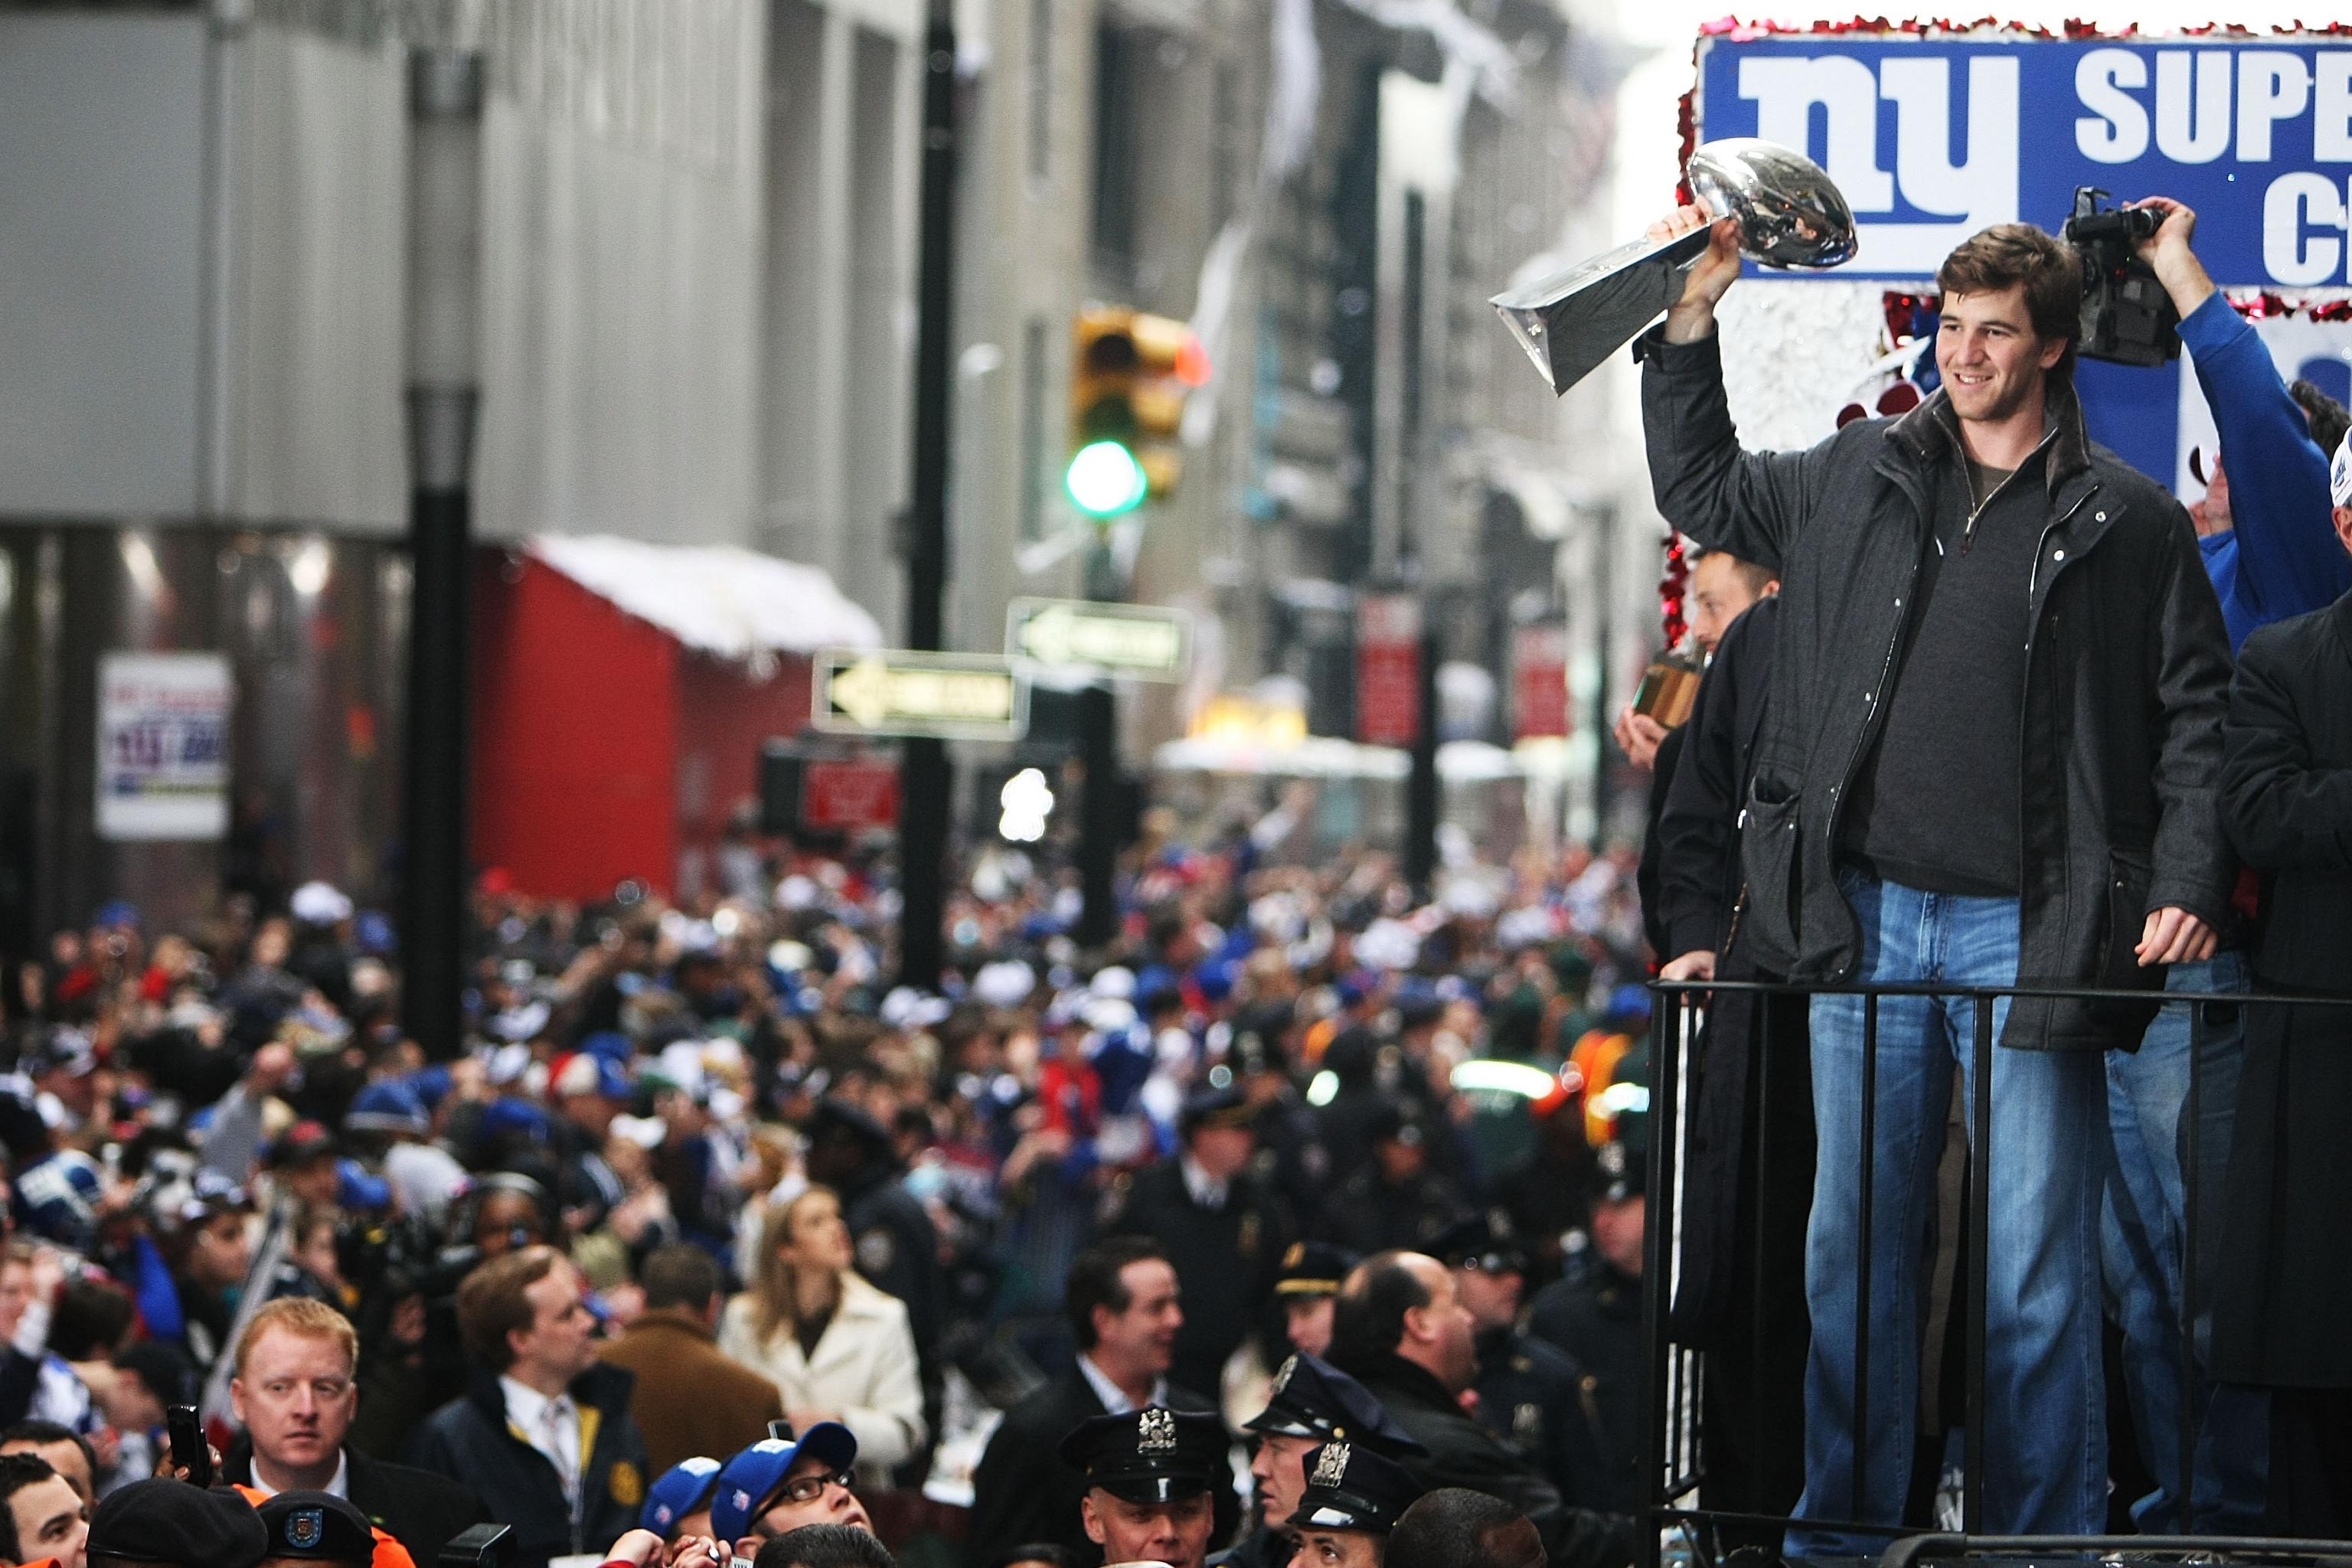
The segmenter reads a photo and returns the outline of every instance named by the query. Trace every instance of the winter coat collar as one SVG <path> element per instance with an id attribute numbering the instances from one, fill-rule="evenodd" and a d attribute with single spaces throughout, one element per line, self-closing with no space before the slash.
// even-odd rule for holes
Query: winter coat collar
<path id="1" fill-rule="evenodd" d="M 2045 379 L 2044 422 L 2046 447 L 2045 483 L 2048 493 L 2054 497 L 2063 480 L 2090 468 L 2090 445 L 2082 407 L 2069 375 L 2051 375 Z M 1888 437 L 1916 460 L 1926 465 L 1962 452 L 1958 416 L 1951 409 L 1948 391 L 1941 387 L 1888 427 Z"/>

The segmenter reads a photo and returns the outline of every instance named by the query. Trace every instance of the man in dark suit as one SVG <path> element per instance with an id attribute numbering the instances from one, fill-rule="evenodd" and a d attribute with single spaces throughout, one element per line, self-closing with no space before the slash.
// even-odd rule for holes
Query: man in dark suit
<path id="1" fill-rule="evenodd" d="M 719 1351 L 712 1336 L 721 1301 L 719 1266 L 708 1252 L 691 1243 L 677 1243 L 658 1249 L 647 1259 L 640 1280 L 646 1308 L 619 1336 L 600 1347 L 602 1359 L 628 1369 L 636 1375 L 631 1410 L 645 1441 L 649 1467 L 657 1474 L 697 1454 L 732 1454 L 767 1437 L 769 1422 L 784 1417 L 780 1391 L 771 1380 Z"/>
<path id="2" fill-rule="evenodd" d="M 1124 1189 L 1106 1232 L 1157 1237 L 1184 1286 L 1183 1325 L 1177 1334 L 1171 1373 L 1181 1384 L 1212 1392 L 1221 1387 L 1223 1365 L 1265 1313 L 1293 1229 L 1286 1205 L 1255 1175 L 1256 1108 L 1238 1087 L 1199 1090 L 1184 1102 L 1180 1121 L 1181 1152 L 1138 1171 Z"/>
<path id="3" fill-rule="evenodd" d="M 342 1315 L 320 1301 L 285 1297 L 266 1304 L 255 1314 L 233 1351 L 232 1408 L 245 1429 L 225 1457 L 226 1479 L 266 1492 L 322 1490 L 345 1498 L 422 1563 L 433 1563 L 449 1539 L 490 1517 L 480 1499 L 462 1484 L 430 1473 L 373 1458 L 344 1443 L 356 1409 L 357 1332 Z"/>
<path id="4" fill-rule="evenodd" d="M 1181 1411 L 1214 1412 L 1211 1401 L 1167 1381 L 1182 1318 L 1176 1271 L 1156 1240 L 1120 1236 L 1087 1249 L 1074 1261 L 1066 1282 L 1065 1305 L 1079 1351 L 1071 1366 L 1007 1410 L 977 1467 L 965 1559 L 971 1568 L 985 1568 L 1014 1545 L 1050 1542 L 1065 1550 L 1070 1568 L 1093 1568 L 1102 1561 L 1100 1547 L 1085 1531 L 1079 1513 L 1086 1481 L 1056 1451 L 1065 1437 L 1090 1417 L 1160 1406 Z M 1212 1548 L 1230 1538 L 1239 1518 L 1239 1502 L 1229 1485 L 1216 1488 Z"/>
<path id="5" fill-rule="evenodd" d="M 628 1408 L 634 1378 L 625 1369 L 598 1361 L 580 1276 L 569 1260 L 551 1247 L 535 1246 L 508 1253 L 477 1267 L 459 1286 L 457 1314 L 472 1368 L 469 1391 L 437 1409 L 411 1438 L 411 1462 L 446 1477 L 465 1478 L 498 1501 L 499 1520 L 515 1530 L 508 1562 L 517 1568 L 544 1568 L 552 1559 L 601 1551 L 636 1523 L 647 1486 L 644 1448 Z"/>
<path id="6" fill-rule="evenodd" d="M 1639 1532 L 1633 1519 L 1569 1507 L 1545 1476 L 1463 1408 L 1460 1397 L 1475 1378 L 1475 1320 L 1460 1300 L 1453 1274 L 1435 1259 L 1418 1253 L 1391 1252 L 1376 1255 L 1352 1271 L 1339 1294 L 1332 1360 L 1351 1374 L 1428 1454 L 1405 1462 L 1426 1488 L 1464 1487 L 1502 1499 L 1534 1520 L 1553 1568 L 1625 1568 L 1634 1558 Z"/>
<path id="7" fill-rule="evenodd" d="M 1815 1161 L 1806 997 L 1725 991 L 1685 994 L 1665 1005 L 1704 1008 L 1705 1026 L 1689 1072 L 1691 1140 L 1674 1314 L 1677 1340 L 1707 1352 L 1702 1413 L 1710 1492 L 1729 1510 L 1783 1517 L 1793 1512 L 1803 1484 L 1803 1383 L 1810 1327 L 1803 1290 L 1805 1235 Z M 1780 604 L 1770 591 L 1723 630 L 1683 731 L 1688 738 L 1654 827 L 1664 981 L 1780 981 L 1739 938 L 1745 885 L 1738 832 L 1765 722 Z M 1767 1530 L 1738 1537 L 1767 1548 L 1778 1543 Z"/>
<path id="8" fill-rule="evenodd" d="M 2352 1354 L 2341 1327 L 2352 1274 L 2340 1249 L 2324 1243 L 2352 1224 L 2352 1148 L 2342 1133 L 2352 1091 L 2352 1011 L 2341 1007 L 2260 1005 L 2251 1008 L 2231 1155 L 2214 1336 L 2216 1377 L 2270 1390 L 2270 1466 L 2265 1532 L 2334 1539 L 2352 1524 L 2352 1457 L 2344 1437 L 2352 1422 Z M 2263 879 L 2261 927 L 2252 963 L 2258 993 L 2344 994 L 2352 944 L 2352 595 L 2326 608 L 2252 631 L 2241 650 L 2224 732 L 2220 814 L 2231 843 Z M 2339 539 L 2352 551 L 2352 436 L 2335 452 L 2331 472 L 2332 519 Z"/>

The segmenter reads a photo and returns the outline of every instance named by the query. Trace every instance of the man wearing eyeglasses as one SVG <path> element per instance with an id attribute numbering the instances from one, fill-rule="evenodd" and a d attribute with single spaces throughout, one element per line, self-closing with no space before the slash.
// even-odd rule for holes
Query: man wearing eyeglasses
<path id="1" fill-rule="evenodd" d="M 287 1298 L 269 1302 L 256 1313 L 235 1346 L 230 1399 L 244 1430 L 225 1457 L 225 1479 L 269 1496 L 287 1491 L 323 1491 L 348 1500 L 421 1564 L 433 1563 L 448 1540 L 490 1516 L 473 1490 L 438 1475 L 379 1460 L 345 1445 L 356 1410 L 356 1333 L 349 1321 L 334 1309 L 314 1300 Z"/>
<path id="2" fill-rule="evenodd" d="M 848 1428 L 834 1422 L 818 1422 L 796 1438 L 767 1438 L 739 1452 L 723 1465 L 711 1502 L 711 1531 L 720 1540 L 732 1542 L 738 1558 L 751 1559 L 766 1542 L 803 1525 L 822 1523 L 843 1525 L 872 1531 L 870 1519 L 852 1489 L 852 1472 L 857 1454 L 857 1442 Z"/>
<path id="3" fill-rule="evenodd" d="M 1525 1332 L 1520 1321 L 1525 1304 L 1526 1258 L 1505 1216 L 1480 1215 L 1455 1223 L 1432 1242 L 1432 1254 L 1454 1274 L 1457 1298 L 1473 1316 L 1478 1370 L 1472 1386 L 1477 1395 L 1476 1418 L 1525 1460 L 1541 1469 L 1569 1504 L 1589 1507 L 1621 1507 L 1607 1486 L 1595 1381 L 1568 1352 Z"/>

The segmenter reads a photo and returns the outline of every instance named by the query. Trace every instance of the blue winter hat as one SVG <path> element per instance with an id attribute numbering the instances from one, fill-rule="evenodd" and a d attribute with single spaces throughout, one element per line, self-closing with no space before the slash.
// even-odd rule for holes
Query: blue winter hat
<path id="1" fill-rule="evenodd" d="M 501 1097 L 485 1109 L 480 1121 L 480 1131 L 485 1138 L 511 1133 L 534 1142 L 547 1142 L 552 1133 L 550 1119 L 543 1110 L 531 1102 L 509 1097 Z"/>
<path id="2" fill-rule="evenodd" d="M 734 1541 L 745 1535 L 752 1521 L 763 1514 L 803 1449 L 835 1470 L 845 1470 L 855 1462 L 858 1445 L 849 1429 L 835 1422 L 819 1422 L 796 1439 L 769 1438 L 749 1447 L 729 1459 L 719 1474 L 712 1505 L 713 1532 L 719 1541 Z"/>
<path id="3" fill-rule="evenodd" d="M 640 1519 L 640 1527 L 668 1539 L 677 1521 L 703 1506 L 716 1489 L 722 1468 L 718 1460 L 698 1455 L 677 1463 L 657 1479 L 650 1489 Z"/>
<path id="4" fill-rule="evenodd" d="M 431 1121 L 421 1098 L 406 1084 L 387 1080 L 368 1084 L 354 1099 L 342 1122 L 346 1130 L 423 1133 L 430 1131 Z"/>
<path id="5" fill-rule="evenodd" d="M 586 1036 L 580 1041 L 577 1048 L 586 1054 L 624 1067 L 634 1056 L 634 1048 L 628 1036 L 618 1031 L 599 1031 Z"/>
<path id="6" fill-rule="evenodd" d="M 347 1211 L 383 1211 L 392 1207 L 392 1194 L 388 1183 L 348 1157 L 339 1162 L 337 1205 Z"/>

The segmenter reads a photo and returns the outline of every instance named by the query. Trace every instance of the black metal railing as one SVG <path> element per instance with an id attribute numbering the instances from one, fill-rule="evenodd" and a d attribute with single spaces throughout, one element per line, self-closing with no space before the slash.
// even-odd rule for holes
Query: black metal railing
<path id="1" fill-rule="evenodd" d="M 1767 1227 L 1761 1195 L 1769 1192 L 1773 1140 L 1759 1122 L 1775 1103 L 1770 1085 L 1787 1050 L 1810 1050 L 1810 1038 L 1775 1041 L 1771 998 L 1841 995 L 1863 998 L 1856 1300 L 1851 1495 L 1860 1507 L 1873 1458 L 1868 1441 L 1873 1226 L 1880 1005 L 1889 998 L 1919 997 L 1966 1004 L 1972 1012 L 1967 1190 L 1963 1238 L 1968 1277 L 1954 1297 L 1966 1317 L 1960 1534 L 1937 1540 L 1983 1542 L 1985 1527 L 1987 1331 L 1995 1009 L 2003 1001 L 2021 999 L 2186 1009 L 2189 1020 L 2188 1079 L 2179 1152 L 2183 1194 L 2177 1323 L 2180 1393 L 2176 1486 L 2179 1535 L 2134 1537 L 2141 1545 L 2165 1552 L 2194 1530 L 2196 1451 L 2202 1358 L 2199 1355 L 2200 1209 L 2216 1195 L 2200 1192 L 2207 1173 L 2201 1145 L 2209 1004 L 2240 1007 L 2242 1026 L 2262 1007 L 2352 1009 L 2352 996 L 2283 995 L 2250 991 L 2150 991 L 2022 984 L 2001 987 L 1927 984 L 1828 985 L 1696 981 L 1653 984 L 1643 1345 L 1647 1384 L 1641 1438 L 1645 1505 L 1656 1528 L 1645 1531 L 1643 1568 L 1658 1568 L 1666 1535 L 1680 1525 L 1696 1558 L 1712 1557 L 1702 1531 L 1711 1528 L 1777 1529 L 1788 1527 L 1887 1540 L 1925 1534 L 1939 1527 L 1924 1520 L 1891 1525 L 1704 1507 L 1707 1470 L 1700 1421 L 1706 1353 L 1676 1339 L 1674 1321 L 1683 1206 L 1680 1189 L 1691 1125 L 1684 1100 L 1699 1027 L 1712 996 L 1743 992 L 1756 997 L 1754 1041 L 1742 1041 L 1757 1080 L 1749 1096 L 1741 1180 L 1757 1195 L 1758 1258 L 1748 1281 L 1752 1342 L 1751 1455 L 1762 1451 L 1767 1350 Z M 2245 1539 L 2235 1543 L 2247 1555 L 2278 1544 Z M 2072 1538 L 2075 1549 L 2097 1551 L 2100 1538 Z"/>

